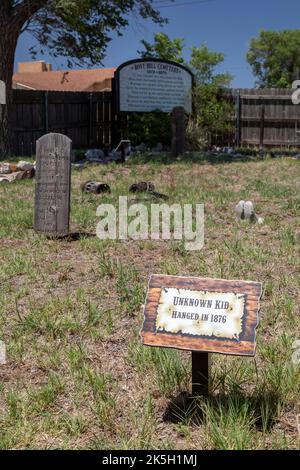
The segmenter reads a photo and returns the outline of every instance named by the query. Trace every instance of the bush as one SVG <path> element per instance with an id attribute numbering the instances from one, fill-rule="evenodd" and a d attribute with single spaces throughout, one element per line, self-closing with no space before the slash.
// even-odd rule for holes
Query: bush
<path id="1" fill-rule="evenodd" d="M 201 126 L 194 120 L 190 119 L 188 122 L 186 130 L 186 142 L 187 150 L 194 151 L 200 151 L 208 147 L 208 138 L 207 134 Z"/>
<path id="2" fill-rule="evenodd" d="M 152 147 L 159 143 L 169 147 L 171 142 L 171 120 L 170 115 L 159 111 L 153 111 L 155 112 L 139 114 L 137 113 L 132 113 L 128 116 L 127 127 L 127 131 L 126 135 L 131 141 L 134 146 L 144 142 L 147 146 Z"/>

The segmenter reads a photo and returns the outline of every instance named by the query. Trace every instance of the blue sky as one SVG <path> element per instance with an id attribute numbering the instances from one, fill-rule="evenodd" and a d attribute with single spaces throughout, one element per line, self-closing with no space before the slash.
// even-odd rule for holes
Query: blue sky
<path id="1" fill-rule="evenodd" d="M 155 32 L 162 31 L 172 37 L 183 37 L 186 45 L 184 53 L 186 60 L 189 56 L 189 48 L 204 43 L 211 49 L 225 54 L 225 60 L 219 71 L 228 71 L 235 76 L 233 87 L 253 87 L 254 79 L 245 57 L 249 44 L 250 38 L 257 35 L 262 28 L 269 30 L 295 29 L 300 28 L 300 0 L 216 0 L 203 3 L 199 0 L 175 0 L 176 7 L 161 8 L 161 13 L 169 19 L 169 23 L 162 28 L 149 21 L 140 20 L 138 25 L 134 19 L 130 17 L 130 24 L 124 31 L 123 38 L 112 33 L 112 40 L 107 50 L 104 66 L 110 67 L 117 66 L 126 61 L 137 57 L 137 50 L 141 48 L 140 39 L 151 41 Z M 34 41 L 28 34 L 24 34 L 19 40 L 16 57 L 16 62 L 30 60 L 29 48 Z M 38 56 L 37 59 L 46 59 L 53 64 L 54 69 L 63 69 L 67 67 L 64 58 L 53 59 L 46 52 L 45 56 Z M 168 0 L 153 0 L 157 5 L 168 4 Z"/>

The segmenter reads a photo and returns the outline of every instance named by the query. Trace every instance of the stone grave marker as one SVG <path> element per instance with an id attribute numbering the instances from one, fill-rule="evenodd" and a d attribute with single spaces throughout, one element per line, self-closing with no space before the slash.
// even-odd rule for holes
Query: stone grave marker
<path id="1" fill-rule="evenodd" d="M 70 194 L 71 170 L 71 159 L 72 141 L 66 136 L 61 134 L 51 133 L 42 137 L 37 141 L 36 148 L 36 175 L 35 198 L 35 210 L 34 225 L 35 231 L 54 238 L 66 236 L 69 230 Z"/>

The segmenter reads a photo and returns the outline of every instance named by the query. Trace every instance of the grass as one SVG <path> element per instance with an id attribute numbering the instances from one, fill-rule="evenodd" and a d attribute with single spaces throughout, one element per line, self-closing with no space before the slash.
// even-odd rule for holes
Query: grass
<path id="1" fill-rule="evenodd" d="M 96 210 L 100 202 L 117 204 L 119 195 L 127 195 L 129 186 L 138 180 L 153 181 L 157 190 L 170 195 L 170 203 L 205 203 L 205 245 L 201 251 L 188 252 L 181 241 L 128 240 L 124 241 L 100 240 L 96 237 L 85 236 L 76 241 L 47 239 L 34 233 L 32 226 L 33 214 L 34 181 L 27 180 L 0 186 L 0 338 L 6 345 L 8 360 L 6 365 L 0 365 L 0 448 L 157 449 L 300 449 L 297 421 L 300 407 L 300 365 L 291 359 L 298 356 L 296 340 L 300 338 L 299 305 L 300 296 L 299 217 L 299 162 L 292 158 L 252 158 L 245 161 L 218 160 L 194 155 L 185 161 L 143 156 L 143 163 L 131 161 L 124 165 L 92 166 L 72 173 L 71 231 L 94 232 L 98 221 Z M 143 347 L 139 335 L 142 323 L 142 308 L 150 273 L 161 273 L 262 281 L 264 291 L 261 303 L 261 316 L 257 334 L 257 354 L 255 359 L 213 355 L 212 396 L 207 400 L 201 399 L 184 407 L 181 400 L 191 389 L 190 352 Z M 257 210 L 265 219 L 264 225 L 250 225 L 235 221 L 234 206 L 241 199 L 253 200 Z M 108 183 L 112 190 L 110 195 L 82 195 L 79 185 L 90 178 Z M 168 410 L 176 402 L 176 419 L 169 419 Z"/>

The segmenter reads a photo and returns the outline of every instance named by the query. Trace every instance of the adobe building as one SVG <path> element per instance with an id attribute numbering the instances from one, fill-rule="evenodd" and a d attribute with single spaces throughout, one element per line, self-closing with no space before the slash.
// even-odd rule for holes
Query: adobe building
<path id="1" fill-rule="evenodd" d="M 116 68 L 81 69 L 83 70 L 66 70 L 52 71 L 52 65 L 42 61 L 33 61 L 31 62 L 23 62 L 18 64 L 18 70 L 13 77 L 13 89 L 45 91 L 59 91 L 82 92 L 111 91 L 112 87 L 112 80 Z"/>

